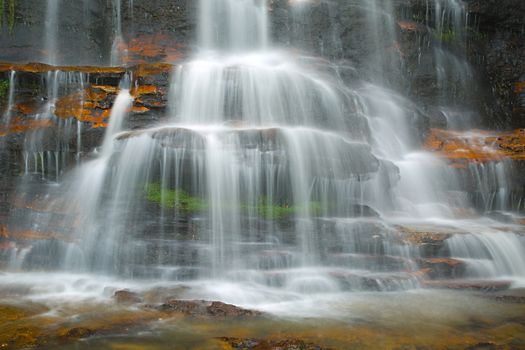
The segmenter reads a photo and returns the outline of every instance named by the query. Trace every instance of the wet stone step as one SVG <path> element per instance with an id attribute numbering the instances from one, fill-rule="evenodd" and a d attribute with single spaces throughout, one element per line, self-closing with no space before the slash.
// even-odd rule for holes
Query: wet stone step
<path id="1" fill-rule="evenodd" d="M 421 286 L 425 288 L 440 289 L 463 290 L 483 291 L 490 292 L 504 290 L 509 289 L 512 284 L 512 281 L 504 280 L 476 280 L 464 279 L 462 280 L 426 280 L 421 282 Z"/>
<path id="2" fill-rule="evenodd" d="M 249 266 L 255 268 L 263 270 L 270 270 L 284 268 L 290 268 L 294 266 L 298 266 L 299 258 L 299 253 L 287 250 L 263 250 L 252 256 L 253 257 L 248 257 L 249 261 Z"/>
<path id="3" fill-rule="evenodd" d="M 163 281 L 189 281 L 194 280 L 200 277 L 209 277 L 209 269 L 205 267 L 175 266 L 154 266 L 128 265 L 124 266 L 123 275 L 137 279 L 146 279 L 148 280 L 155 279 Z"/>
<path id="4" fill-rule="evenodd" d="M 171 265 L 194 266 L 208 262 L 209 258 L 209 253 L 210 247 L 207 245 L 196 243 L 180 241 L 160 240 L 151 240 L 149 241 L 142 241 L 129 243 L 121 247 L 121 264 L 129 263 L 147 265 Z"/>
<path id="5" fill-rule="evenodd" d="M 411 270 L 415 267 L 415 262 L 408 258 L 399 256 L 381 255 L 355 254 L 349 253 L 330 254 L 327 258 L 327 264 L 332 265 L 350 267 L 356 269 L 365 269 L 375 271 L 388 271 Z"/>
<path id="6" fill-rule="evenodd" d="M 492 300 L 503 303 L 514 304 L 525 304 L 525 288 L 517 288 L 515 289 L 505 290 L 492 293 L 488 294 L 483 293 L 478 295 L 480 297 Z"/>
<path id="7" fill-rule="evenodd" d="M 356 291 L 392 291 L 413 289 L 419 287 L 419 278 L 414 274 L 402 272 L 394 273 L 359 272 L 337 271 L 330 274 L 341 284 L 343 290 Z"/>
<path id="8" fill-rule="evenodd" d="M 467 263 L 463 260 L 448 258 L 428 258 L 426 259 L 418 259 L 416 260 L 419 266 L 423 269 L 427 269 L 426 275 L 432 279 L 447 278 L 458 278 L 465 277 L 467 270 Z"/>

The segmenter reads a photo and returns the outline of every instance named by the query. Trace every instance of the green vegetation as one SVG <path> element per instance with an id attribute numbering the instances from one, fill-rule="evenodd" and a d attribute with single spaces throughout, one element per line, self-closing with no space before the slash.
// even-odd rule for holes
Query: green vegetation
<path id="1" fill-rule="evenodd" d="M 8 9 L 7 14 L 7 22 L 9 30 L 11 33 L 13 31 L 15 22 L 15 1 L 17 0 L 7 0 L 7 5 Z M 4 25 L 3 24 L 4 14 L 5 12 L 6 0 L 0 0 L 0 26 Z"/>
<path id="2" fill-rule="evenodd" d="M 5 79 L 1 79 L 3 80 L 0 80 L 0 100 L 4 100 L 7 96 L 9 89 L 9 81 Z"/>
<path id="3" fill-rule="evenodd" d="M 438 40 L 444 43 L 451 44 L 457 41 L 458 39 L 458 33 L 454 31 L 449 29 L 440 33 L 436 32 L 434 33 L 434 37 Z"/>
<path id="4" fill-rule="evenodd" d="M 206 200 L 191 195 L 185 191 L 180 189 L 173 189 L 163 188 L 158 182 L 145 184 L 145 196 L 148 201 L 156 203 L 163 208 L 170 209 L 176 209 L 185 212 L 197 212 L 208 209 L 209 205 Z M 302 205 L 290 205 L 283 203 L 275 203 L 271 202 L 264 197 L 261 197 L 256 206 L 244 204 L 240 205 L 240 211 L 247 213 L 254 213 L 261 218 L 272 219 L 282 219 L 302 212 L 307 211 L 311 214 L 319 214 L 326 206 L 319 202 L 309 202 Z"/>
<path id="5" fill-rule="evenodd" d="M 146 200 L 157 203 L 164 208 L 180 210 L 186 212 L 194 212 L 206 209 L 208 205 L 205 201 L 197 197 L 193 197 L 184 190 L 176 189 L 175 190 L 164 188 L 163 189 L 159 183 L 150 183 L 145 186 Z"/>
<path id="6" fill-rule="evenodd" d="M 3 27 L 4 8 L 5 6 L 5 0 L 0 0 L 0 27 Z"/>
<path id="7" fill-rule="evenodd" d="M 8 23 L 9 31 L 12 32 L 14 28 L 15 18 L 15 0 L 8 0 L 9 2 L 8 6 L 9 12 Z"/>
<path id="8" fill-rule="evenodd" d="M 412 20 L 421 23 L 425 21 L 425 15 L 423 13 L 419 12 L 412 14 Z"/>

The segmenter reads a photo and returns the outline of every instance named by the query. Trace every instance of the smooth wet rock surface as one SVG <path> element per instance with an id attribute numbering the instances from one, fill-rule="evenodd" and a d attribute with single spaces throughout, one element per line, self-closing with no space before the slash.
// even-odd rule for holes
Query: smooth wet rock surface
<path id="1" fill-rule="evenodd" d="M 235 317 L 245 317 L 262 316 L 261 312 L 253 310 L 249 310 L 238 307 L 234 305 L 228 304 L 222 302 L 216 301 L 211 302 L 202 300 L 171 300 L 159 306 L 156 306 L 155 309 L 165 312 L 171 312 L 180 313 L 188 316 L 205 317 L 220 317 L 224 318 Z"/>

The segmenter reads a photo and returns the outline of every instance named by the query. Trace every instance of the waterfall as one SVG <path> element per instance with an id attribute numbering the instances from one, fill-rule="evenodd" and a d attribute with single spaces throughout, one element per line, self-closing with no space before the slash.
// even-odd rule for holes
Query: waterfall
<path id="1" fill-rule="evenodd" d="M 216 1 L 200 1 L 199 10 L 199 45 L 204 49 L 222 49 L 233 51 L 251 49 L 263 49 L 268 45 L 269 35 L 268 13 L 266 0 L 218 0 Z"/>
<path id="2" fill-rule="evenodd" d="M 60 6 L 60 0 L 47 0 L 46 12 L 45 21 L 45 31 L 44 44 L 45 54 L 44 61 L 49 64 L 55 65 L 58 64 L 58 52 L 59 48 L 58 44 L 59 36 L 58 30 L 59 12 Z"/>
<path id="3" fill-rule="evenodd" d="M 15 101 L 16 81 L 16 71 L 12 70 L 11 69 L 9 76 L 9 84 L 7 104 L 2 120 L 2 124 L 4 124 L 6 128 L 10 128 L 9 127 L 11 123 L 11 119 L 13 114 L 13 110 Z"/>
<path id="4" fill-rule="evenodd" d="M 39 133 L 29 136 L 24 154 L 27 173 L 39 173 L 43 180 L 53 178 L 62 195 L 56 208 L 65 206 L 74 223 L 67 233 L 68 241 L 56 248 L 55 243 L 42 242 L 35 248 L 11 256 L 11 268 L 38 268 L 39 254 L 45 251 L 57 270 L 88 273 L 133 279 L 155 279 L 180 282 L 195 287 L 197 296 L 264 306 L 268 300 L 309 300 L 315 296 L 358 291 L 395 291 L 419 288 L 424 279 L 507 278 L 514 281 L 523 277 L 522 261 L 523 241 L 515 225 L 473 215 L 473 202 L 487 211 L 513 209 L 508 192 L 508 163 L 469 164 L 474 198 L 468 198 L 464 176 L 436 155 L 422 150 L 417 122 L 423 113 L 395 79 L 402 74 L 404 59 L 397 49 L 396 16 L 392 0 L 360 0 L 350 5 L 361 15 L 368 44 L 361 64 L 348 60 L 334 63 L 274 44 L 271 19 L 274 2 L 259 0 L 200 0 L 198 4 L 197 51 L 186 60 L 178 63 L 171 74 L 166 119 L 146 127 L 128 127 L 127 116 L 134 103 L 140 107 L 140 99 L 133 100 L 132 78 L 126 75 L 113 105 L 103 142 L 93 155 L 63 177 L 59 176 L 60 152 L 44 152 L 39 147 Z M 464 40 L 465 8 L 461 1 L 427 0 L 427 21 L 433 39 L 441 41 L 433 54 L 440 94 L 435 100 L 452 126 L 468 126 L 468 120 L 453 121 L 457 105 L 447 105 L 451 75 L 466 85 L 472 72 L 459 53 L 451 51 L 445 41 L 453 37 Z M 47 76 L 48 102 L 40 117 L 53 119 L 56 97 L 66 89 L 61 82 L 67 78 L 83 90 L 86 77 L 70 78 L 57 70 Z M 114 29 L 111 65 L 123 64 L 122 1 L 113 1 Z M 439 258 L 467 268 L 426 276 L 427 264 L 445 264 Z M 334 7 L 329 7 L 332 35 L 335 39 L 338 25 Z M 77 121 L 77 156 L 81 153 L 83 124 Z M 289 9 L 293 20 L 305 19 L 304 7 Z M 333 40 L 336 55 L 344 55 L 342 41 Z M 307 2 L 292 1 L 285 6 L 308 6 Z M 234 295 L 220 294 L 229 288 L 237 289 Z M 133 84 L 142 85 L 141 76 Z"/>

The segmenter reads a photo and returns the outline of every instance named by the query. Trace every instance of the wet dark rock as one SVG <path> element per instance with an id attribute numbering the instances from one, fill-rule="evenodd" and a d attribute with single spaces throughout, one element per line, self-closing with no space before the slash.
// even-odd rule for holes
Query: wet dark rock
<path id="1" fill-rule="evenodd" d="M 429 257 L 448 256 L 447 248 L 445 241 L 455 234 L 462 234 L 459 232 L 445 228 L 435 227 L 406 227 L 401 226 L 396 227 L 398 236 L 400 242 L 418 247 L 420 255 L 423 257 Z"/>
<path id="2" fill-rule="evenodd" d="M 457 259 L 447 258 L 429 258 L 427 259 L 421 259 L 417 262 L 422 269 L 428 269 L 427 275 L 431 278 L 458 278 L 463 277 L 466 271 L 466 262 Z"/>
<path id="3" fill-rule="evenodd" d="M 128 290 L 119 290 L 114 293 L 113 297 L 117 303 L 122 304 L 132 304 L 141 303 L 143 300 L 140 295 L 134 292 L 132 292 Z"/>
<path id="4" fill-rule="evenodd" d="M 260 316 L 263 314 L 259 311 L 243 309 L 237 306 L 216 301 L 212 302 L 201 300 L 182 300 L 174 299 L 154 308 L 160 311 L 181 313 L 188 316 L 205 317 L 249 317 Z"/>
<path id="5" fill-rule="evenodd" d="M 88 328 L 80 327 L 76 327 L 68 330 L 67 331 L 62 337 L 63 339 L 68 340 L 76 340 L 86 338 L 95 335 L 95 331 L 92 330 Z"/>
<path id="6" fill-rule="evenodd" d="M 495 350 L 500 348 L 497 344 L 490 342 L 482 342 L 466 347 L 465 350 Z"/>
<path id="7" fill-rule="evenodd" d="M 157 287 L 147 291 L 143 293 L 144 300 L 149 303 L 163 303 L 170 300 L 173 300 L 174 298 L 181 299 L 185 296 L 183 295 L 191 288 L 184 286 L 178 286 L 176 287 Z"/>
<path id="8" fill-rule="evenodd" d="M 472 290 L 490 292 L 498 291 L 503 290 L 509 289 L 512 283 L 511 281 L 506 281 L 474 280 L 426 280 L 421 283 L 423 287 L 427 288 L 440 289 L 465 290 Z"/>
<path id="9" fill-rule="evenodd" d="M 504 223 L 513 223 L 514 221 L 514 219 L 512 215 L 497 211 L 491 211 L 493 212 L 488 212 L 483 215 L 485 215 L 490 218 L 497 221 Z"/>
<path id="10" fill-rule="evenodd" d="M 356 204 L 357 205 L 352 205 L 349 211 L 355 215 L 357 217 L 370 217 L 368 218 L 375 217 L 380 217 L 380 215 L 377 211 L 370 207 L 366 205 L 362 205 Z"/>
<path id="11" fill-rule="evenodd" d="M 321 347 L 321 346 L 298 339 L 274 340 L 247 339 L 226 337 L 222 337 L 218 339 L 228 344 L 235 349 L 272 350 L 329 350 L 329 348 Z"/>
<path id="12" fill-rule="evenodd" d="M 328 262 L 338 265 L 348 266 L 355 269 L 360 269 L 374 271 L 402 271 L 409 270 L 414 262 L 409 259 L 399 256 L 364 254 L 350 254 L 341 253 L 337 254 L 333 254 L 328 257 Z"/>
<path id="13" fill-rule="evenodd" d="M 416 287 L 418 284 L 418 278 L 412 274 L 398 271 L 388 272 L 380 272 L 374 273 L 372 272 L 360 274 L 345 270 L 335 270 L 329 274 L 338 282 L 338 284 L 343 290 L 354 291 L 393 291 Z"/>
<path id="14" fill-rule="evenodd" d="M 525 289 L 521 288 L 516 289 L 506 290 L 502 291 L 488 294 L 479 294 L 478 296 L 482 298 L 496 301 L 496 302 L 512 304 L 525 304 Z"/>

